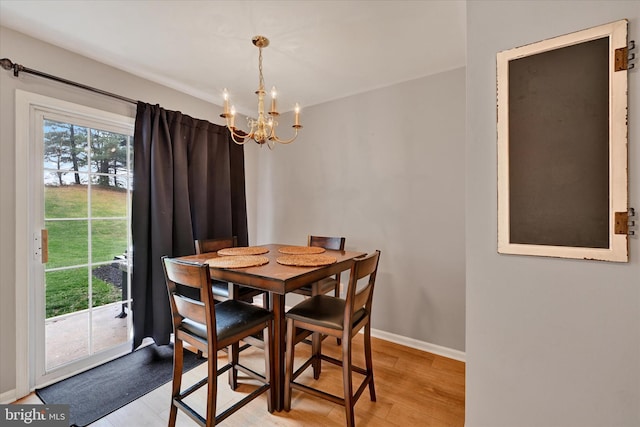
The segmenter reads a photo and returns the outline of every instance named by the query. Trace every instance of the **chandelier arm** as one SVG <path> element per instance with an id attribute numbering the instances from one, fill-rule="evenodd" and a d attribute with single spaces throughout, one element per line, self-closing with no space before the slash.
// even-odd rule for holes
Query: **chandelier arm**
<path id="1" fill-rule="evenodd" d="M 252 138 L 252 135 L 250 134 L 241 135 L 241 134 L 235 132 L 234 128 L 232 128 L 228 127 L 232 139 L 235 143 L 239 145 L 243 145 Z M 241 140 L 239 140 L 235 138 L 239 138 Z"/>
<path id="2" fill-rule="evenodd" d="M 281 140 L 275 133 L 275 129 L 272 135 L 269 139 L 273 140 L 281 144 L 288 144 L 292 142 L 297 138 L 298 132 L 298 128 L 295 128 L 295 133 L 293 137 L 287 140 Z"/>

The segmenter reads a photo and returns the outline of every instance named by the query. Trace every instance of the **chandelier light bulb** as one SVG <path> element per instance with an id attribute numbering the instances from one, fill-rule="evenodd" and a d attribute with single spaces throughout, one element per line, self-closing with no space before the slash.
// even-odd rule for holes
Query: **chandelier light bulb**
<path id="1" fill-rule="evenodd" d="M 302 127 L 299 122 L 299 119 L 300 107 L 298 103 L 295 104 L 294 113 L 294 123 L 293 127 L 297 129 Z"/>
<path id="2" fill-rule="evenodd" d="M 270 115 L 274 116 L 278 115 L 276 104 L 277 92 L 275 86 L 273 86 L 271 90 L 271 95 L 272 99 L 271 104 L 271 109 L 269 113 Z"/>
<path id="3" fill-rule="evenodd" d="M 229 112 L 229 94 L 226 88 L 223 91 L 224 104 L 223 109 L 223 115 L 224 117 L 228 116 Z"/>
<path id="4" fill-rule="evenodd" d="M 235 125 L 235 119 L 236 111 L 234 106 L 231 106 L 230 113 L 229 117 L 227 117 L 228 121 L 227 120 L 229 129 L 234 129 Z"/>

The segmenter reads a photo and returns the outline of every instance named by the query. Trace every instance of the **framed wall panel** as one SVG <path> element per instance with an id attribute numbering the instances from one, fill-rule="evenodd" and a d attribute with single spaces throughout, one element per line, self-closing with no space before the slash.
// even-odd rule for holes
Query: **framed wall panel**
<path id="1" fill-rule="evenodd" d="M 628 236 L 615 223 L 626 222 L 627 203 L 627 20 L 608 24 L 497 53 L 498 223 L 498 252 L 502 253 L 627 262 L 628 258 Z"/>

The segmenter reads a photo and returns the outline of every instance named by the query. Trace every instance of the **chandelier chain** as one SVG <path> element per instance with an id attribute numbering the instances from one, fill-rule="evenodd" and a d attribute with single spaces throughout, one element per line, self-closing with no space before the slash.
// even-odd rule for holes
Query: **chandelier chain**
<path id="1" fill-rule="evenodd" d="M 259 90 L 264 90 L 264 83 L 263 72 L 262 61 L 263 63 L 262 56 L 262 47 L 259 47 Z"/>

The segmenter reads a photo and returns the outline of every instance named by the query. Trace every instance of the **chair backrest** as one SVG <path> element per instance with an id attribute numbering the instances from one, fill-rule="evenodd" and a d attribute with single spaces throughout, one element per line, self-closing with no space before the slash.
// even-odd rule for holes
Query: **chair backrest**
<path id="1" fill-rule="evenodd" d="M 344 237 L 332 237 L 318 236 L 308 235 L 308 246 L 322 247 L 326 249 L 335 250 L 344 250 L 346 238 Z"/>
<path id="2" fill-rule="evenodd" d="M 211 239 L 195 240 L 195 246 L 196 254 L 200 254 L 204 253 L 215 252 L 221 249 L 237 246 L 237 238 L 237 236 L 230 237 Z"/>
<path id="3" fill-rule="evenodd" d="M 210 272 L 208 264 L 193 263 L 172 259 L 165 256 L 162 261 L 171 308 L 175 335 L 181 333 L 183 322 L 196 322 L 202 325 L 206 325 L 208 348 L 202 348 L 202 342 L 198 346 L 193 340 L 186 337 L 181 337 L 205 351 L 216 348 L 215 304 L 210 284 L 211 282 Z M 195 300 L 186 294 L 190 288 L 199 292 L 200 301 Z"/>
<path id="4" fill-rule="evenodd" d="M 323 248 L 333 250 L 339 250 L 344 251 L 346 237 L 332 237 L 320 236 L 308 235 L 308 246 L 322 247 Z M 337 273 L 334 277 L 338 285 L 340 282 L 341 273 Z M 337 296 L 339 292 L 339 284 L 336 289 Z"/>
<path id="5" fill-rule="evenodd" d="M 377 250 L 370 254 L 354 259 L 354 263 L 350 271 L 350 275 L 346 298 L 345 311 L 345 325 L 351 324 L 353 314 L 364 308 L 366 311 L 366 315 L 370 315 L 371 311 L 373 294 L 380 254 L 380 250 Z M 358 287 L 358 281 L 369 276 L 365 285 Z"/>

